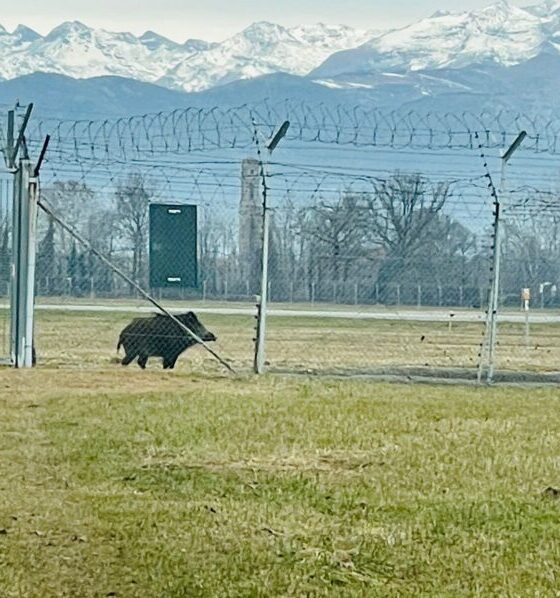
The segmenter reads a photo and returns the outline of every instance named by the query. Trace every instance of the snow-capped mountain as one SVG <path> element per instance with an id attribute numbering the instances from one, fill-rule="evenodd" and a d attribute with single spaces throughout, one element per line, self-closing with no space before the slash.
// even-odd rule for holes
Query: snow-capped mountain
<path id="1" fill-rule="evenodd" d="M 541 4 L 524 8 L 515 7 L 505 0 L 500 1 L 480 10 L 457 13 L 438 11 L 430 17 L 398 30 L 388 32 L 354 49 L 333 54 L 312 75 L 318 77 L 339 77 L 345 74 L 387 70 L 399 73 L 429 69 L 458 68 L 491 62 L 507 66 L 522 63 L 536 56 L 545 48 L 560 49 L 560 2 L 547 0 Z"/>
<path id="2" fill-rule="evenodd" d="M 117 75 L 143 81 L 155 81 L 164 75 L 170 63 L 176 61 L 183 51 L 181 46 L 163 38 L 156 39 L 148 35 L 146 39 L 138 38 L 129 33 L 114 33 L 99 29 L 95 31 L 78 21 L 64 23 L 52 30 L 48 35 L 28 41 L 15 39 L 17 30 L 12 35 L 6 34 L 0 38 L 0 45 L 5 38 L 7 47 L 1 45 L 0 77 L 7 79 L 36 72 L 46 72 L 62 74 L 77 78 L 86 78 L 107 75 Z"/>
<path id="3" fill-rule="evenodd" d="M 546 17 L 560 9 L 560 0 L 543 0 L 540 4 L 529 6 L 526 9 L 527 11 L 540 17 Z"/>
<path id="4" fill-rule="evenodd" d="M 186 57 L 157 82 L 167 87 L 189 91 L 199 91 L 218 85 L 242 79 L 248 79 L 277 72 L 285 72 L 290 74 L 305 75 L 322 62 L 337 48 L 353 47 L 371 37 L 372 32 L 358 31 L 346 26 L 332 27 L 321 24 L 306 27 L 302 26 L 291 29 L 267 22 L 260 22 L 252 25 L 238 34 L 211 48 Z"/>
<path id="5" fill-rule="evenodd" d="M 388 31 L 358 30 L 346 26 L 304 25 L 289 28 L 266 22 L 256 23 L 218 44 L 192 38 L 180 44 L 150 30 L 138 37 L 129 33 L 94 29 L 76 21 L 62 23 L 44 37 L 23 25 L 10 33 L 0 26 L 0 79 L 10 80 L 25 75 L 41 72 L 58 74 L 80 79 L 109 76 L 117 76 L 185 92 L 195 92 L 238 81 L 278 73 L 308 77 L 314 82 L 332 89 L 378 89 L 382 86 L 396 90 L 402 85 L 415 86 L 421 95 L 433 93 L 433 78 L 439 78 L 438 89 L 448 88 L 459 94 L 464 86 L 448 72 L 488 64 L 506 67 L 522 64 L 543 54 L 560 55 L 560 0 L 545 0 L 525 8 L 514 7 L 505 0 L 501 0 L 483 9 L 457 13 L 441 11 L 401 29 Z"/>
<path id="6" fill-rule="evenodd" d="M 139 38 L 129 33 L 110 32 L 102 29 L 93 29 L 77 21 L 62 23 L 44 37 L 20 25 L 12 34 L 0 27 L 0 78 L 9 79 L 36 72 L 47 72 L 82 78 L 115 75 L 146 82 L 156 82 L 167 87 L 189 91 L 204 90 L 216 84 L 276 72 L 287 72 L 293 74 L 305 74 L 319 65 L 334 51 L 352 48 L 372 37 L 372 31 L 357 31 L 349 27 L 320 25 L 298 27 L 289 29 L 266 22 L 256 23 L 221 44 L 192 39 L 180 44 L 149 30 Z"/>

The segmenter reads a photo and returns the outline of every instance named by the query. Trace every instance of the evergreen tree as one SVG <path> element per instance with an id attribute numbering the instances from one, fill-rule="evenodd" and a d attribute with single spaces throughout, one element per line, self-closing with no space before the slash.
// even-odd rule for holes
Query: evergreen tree
<path id="1" fill-rule="evenodd" d="M 55 246 L 55 232 L 53 219 L 49 219 L 49 223 L 48 228 L 43 238 L 39 243 L 37 253 L 36 271 L 37 289 L 37 294 L 55 294 L 58 286 L 56 281 L 57 275 L 57 270 Z"/>
<path id="2" fill-rule="evenodd" d="M 4 226 L 0 220 L 0 295 L 8 293 L 10 274 L 9 236 L 9 232 L 7 218 L 4 224 Z"/>
<path id="3" fill-rule="evenodd" d="M 84 296 L 89 293 L 91 285 L 91 280 L 89 264 L 89 257 L 87 253 L 82 252 L 77 255 L 75 288 L 78 296 Z"/>
<path id="4" fill-rule="evenodd" d="M 70 292 L 75 295 L 76 292 L 76 282 L 78 267 L 78 254 L 76 249 L 76 245 L 77 244 L 73 243 L 69 254 L 67 258 L 67 265 L 66 274 L 70 284 Z"/>

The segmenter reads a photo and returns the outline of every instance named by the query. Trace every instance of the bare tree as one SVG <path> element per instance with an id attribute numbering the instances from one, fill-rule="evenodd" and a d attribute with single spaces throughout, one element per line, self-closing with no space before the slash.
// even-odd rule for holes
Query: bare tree
<path id="1" fill-rule="evenodd" d="M 132 254 L 132 265 L 131 272 L 132 278 L 136 281 L 142 282 L 145 275 L 145 255 L 147 251 L 149 216 L 148 209 L 152 193 L 147 187 L 144 177 L 139 174 L 133 174 L 126 181 L 119 184 L 115 193 L 116 221 L 117 229 L 124 240 L 130 243 Z"/>
<path id="2" fill-rule="evenodd" d="M 385 284 L 395 281 L 405 283 L 424 278 L 433 278 L 434 272 L 441 274 L 441 280 L 433 281 L 439 284 L 449 276 L 450 271 L 459 271 L 466 276 L 469 259 L 476 250 L 476 240 L 465 228 L 441 212 L 450 194 L 450 185 L 446 183 L 433 184 L 419 175 L 396 175 L 375 184 L 371 192 L 346 190 L 334 201 L 321 200 L 311 207 L 300 211 L 299 233 L 306 241 L 298 258 L 305 263 L 307 283 L 326 283 L 329 289 L 338 284 L 341 291 L 354 291 L 359 284 L 373 297 L 375 283 Z M 449 266 L 444 273 L 439 266 L 444 263 Z"/>
<path id="3" fill-rule="evenodd" d="M 98 207 L 95 201 L 95 193 L 83 182 L 72 180 L 66 181 L 55 181 L 51 186 L 40 189 L 42 197 L 46 200 L 56 213 L 64 217 L 65 222 L 82 234 L 87 235 L 86 227 L 89 215 L 94 212 Z M 55 229 L 53 242 L 61 251 L 64 256 L 69 256 L 73 241 L 62 228 Z M 51 224 L 49 220 L 42 217 L 39 222 L 41 229 L 50 228 Z"/>
<path id="4" fill-rule="evenodd" d="M 118 247 L 118 243 L 119 229 L 117 225 L 117 216 L 116 212 L 111 206 L 105 209 L 101 209 L 90 215 L 87 225 L 87 238 L 91 245 L 109 259 L 116 262 L 116 251 Z M 113 273 L 109 267 L 96 257 L 93 253 L 89 255 L 90 275 L 90 289 L 104 293 L 114 292 L 114 283 L 115 279 Z"/>
<path id="5" fill-rule="evenodd" d="M 431 278 L 439 286 L 450 284 L 458 286 L 465 286 L 473 277 L 473 267 L 471 263 L 477 252 L 477 238 L 464 226 L 447 215 L 439 212 L 434 219 L 424 231 L 422 244 L 415 250 L 414 261 L 410 269 L 418 274 L 418 282 Z"/>
<path id="6" fill-rule="evenodd" d="M 368 202 L 369 221 L 367 227 L 372 241 L 381 245 L 386 256 L 379 273 L 379 282 L 384 286 L 391 282 L 406 282 L 414 270 L 414 264 L 422 247 L 430 236 L 430 228 L 437 219 L 450 194 L 450 185 L 446 181 L 432 184 L 420 175 L 402 174 L 398 173 L 393 176 L 376 184 L 374 194 L 369 197 Z"/>
<path id="7" fill-rule="evenodd" d="M 307 262 L 308 284 L 314 281 L 346 285 L 350 282 L 356 282 L 364 279 L 366 272 L 371 269 L 371 263 L 364 268 L 364 261 L 374 256 L 368 247 L 366 235 L 367 209 L 367 195 L 345 190 L 335 202 L 320 201 L 309 209 L 303 210 L 300 222 L 300 232 L 307 240 L 306 249 L 304 255 Z"/>
<path id="8" fill-rule="evenodd" d="M 286 300 L 293 298 L 292 291 L 297 292 L 298 287 L 304 283 L 304 276 L 302 268 L 302 236 L 298 234 L 301 210 L 297 209 L 291 198 L 287 195 L 282 203 L 275 209 L 271 219 L 271 237 L 269 263 L 271 277 L 275 282 L 275 296 Z"/>
<path id="9" fill-rule="evenodd" d="M 502 278 L 504 287 L 517 296 L 521 287 L 529 287 L 536 289 L 545 282 L 550 282 L 557 285 L 560 279 L 560 214 L 544 210 L 537 214 L 532 214 L 529 218 L 511 217 L 505 224 L 505 241 L 503 247 L 503 271 Z"/>
<path id="10" fill-rule="evenodd" d="M 367 198 L 370 216 L 368 226 L 376 241 L 380 241 L 390 253 L 404 258 L 412 254 L 417 247 L 423 242 L 425 231 L 436 218 L 450 195 L 450 185 L 446 182 L 439 182 L 434 185 L 419 175 L 397 174 L 375 185 L 375 193 Z"/>

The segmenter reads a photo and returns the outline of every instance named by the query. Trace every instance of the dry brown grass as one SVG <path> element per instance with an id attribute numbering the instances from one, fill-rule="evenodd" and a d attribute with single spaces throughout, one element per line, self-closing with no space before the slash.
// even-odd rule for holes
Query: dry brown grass
<path id="1" fill-rule="evenodd" d="M 484 328 L 482 323 L 441 323 L 306 317 L 268 317 L 267 359 L 272 367 L 314 372 L 366 372 L 381 366 L 417 366 L 473 368 L 477 366 Z M 38 310 L 36 318 L 37 347 L 42 366 L 54 368 L 67 367 L 76 368 L 107 367 L 116 356 L 115 349 L 119 332 L 130 320 L 132 315 L 120 313 L 46 311 Z M 532 325 L 530 343 L 526 347 L 523 324 L 500 324 L 497 357 L 498 368 L 513 370 L 560 371 L 560 326 L 553 324 Z M 254 318 L 249 316 L 204 314 L 200 318 L 219 338 L 214 347 L 241 372 L 250 371 L 253 357 Z M 221 371 L 211 356 L 198 346 L 179 358 L 178 367 L 186 371 L 211 372 Z M 162 367 L 153 359 L 149 368 Z"/>

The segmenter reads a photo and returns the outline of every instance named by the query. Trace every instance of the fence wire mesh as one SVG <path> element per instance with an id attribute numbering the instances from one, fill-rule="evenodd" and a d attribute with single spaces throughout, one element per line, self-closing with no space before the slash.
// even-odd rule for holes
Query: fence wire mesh
<path id="1" fill-rule="evenodd" d="M 507 203 L 500 300 L 498 368 L 554 371 L 560 346 L 556 325 L 557 251 L 555 196 L 557 128 L 553 119 L 501 113 L 497 115 L 387 115 L 362 109 L 330 111 L 325 108 L 286 103 L 226 110 L 187 110 L 108 122 L 34 122 L 27 143 L 36 152 L 46 132 L 54 136 L 41 174 L 41 200 L 122 272 L 176 314 L 194 312 L 220 352 L 238 369 L 248 370 L 253 364 L 255 327 L 255 296 L 261 293 L 262 255 L 262 189 L 266 184 L 272 216 L 269 264 L 266 357 L 270 369 L 330 373 L 374 373 L 384 368 L 476 370 L 483 345 L 492 267 L 494 204 L 477 145 L 477 130 L 492 174 L 499 172 L 500 155 L 523 126 L 529 133 L 525 149 L 516 157 L 503 199 Z M 44 213 L 39 214 L 36 284 L 36 343 L 40 364 L 101 367 L 113 360 L 121 331 L 136 317 L 150 317 L 155 310 L 128 281 Z M 154 260 L 149 213 L 151 204 L 196 205 L 197 230 L 170 232 L 167 241 L 178 248 L 195 234 L 198 263 L 197 284 L 151 286 L 150 265 Z M 183 335 L 168 321 L 162 328 L 157 319 L 133 324 L 131 334 L 143 337 L 147 355 L 166 359 L 165 351 Z M 263 142 L 286 117 L 292 122 L 287 136 L 261 166 L 255 145 L 255 132 Z M 204 369 L 217 367 L 209 354 L 197 349 L 178 361 L 178 367 Z M 528 331 L 519 298 L 522 288 L 532 289 Z M 136 352 L 141 365 L 146 355 Z"/>
<path id="2" fill-rule="evenodd" d="M 404 163 L 409 154 L 365 149 L 349 170 L 324 156 L 319 167 L 271 164 L 270 193 L 275 199 L 272 229 L 270 297 L 273 306 L 269 313 L 274 317 L 274 303 L 289 303 L 290 314 L 270 319 L 267 354 L 271 366 L 281 369 L 336 373 L 375 373 L 382 369 L 403 367 L 476 369 L 483 338 L 490 273 L 492 203 L 477 153 L 464 154 L 453 170 L 441 165 L 441 154 L 424 151 L 408 169 Z"/>
<path id="3" fill-rule="evenodd" d="M 227 256 L 215 246 L 211 237 L 198 236 L 195 223 L 180 231 L 176 225 L 160 231 L 158 239 L 150 239 L 150 208 L 163 200 L 154 191 L 160 181 L 148 180 L 142 172 L 135 171 L 100 188 L 90 188 L 82 181 L 54 182 L 41 187 L 41 202 L 55 214 L 56 218 L 40 212 L 36 286 L 36 334 L 38 351 L 46 363 L 86 365 L 103 365 L 120 348 L 123 366 L 135 360 L 143 368 L 150 357 L 162 358 L 163 367 L 173 367 L 181 353 L 197 342 L 180 326 L 180 322 L 205 343 L 214 343 L 217 337 L 203 312 L 213 313 L 216 309 L 204 309 L 204 305 L 222 293 L 225 301 L 229 292 L 224 264 Z M 167 284 L 169 276 L 161 286 L 150 287 L 153 278 L 154 262 L 165 268 L 169 265 L 155 259 L 158 247 L 166 244 L 174 262 L 169 272 L 182 274 L 181 249 L 190 244 L 200 256 L 201 271 L 189 288 L 179 284 Z M 193 191 L 189 196 L 189 205 L 198 207 L 199 231 L 212 233 L 213 212 Z M 211 367 L 212 358 L 199 351 L 193 359 L 197 367 Z M 146 300 L 146 293 L 168 309 L 179 321 L 174 321 Z M 171 214 L 181 213 L 182 201 L 164 204 Z M 248 329 L 247 352 L 250 357 L 250 333 Z M 69 228 L 60 227 L 58 220 L 64 220 Z M 212 270 L 207 269 L 208 260 L 212 261 Z M 222 346 L 227 337 L 218 339 Z M 223 218 L 227 212 L 219 212 Z"/>
<path id="4" fill-rule="evenodd" d="M 10 357 L 10 267 L 12 250 L 11 245 L 12 210 L 12 182 L 10 177 L 6 174 L 0 172 L 0 363 L 9 362 Z"/>
<path id="5" fill-rule="evenodd" d="M 507 189 L 503 193 L 503 237 L 501 257 L 502 263 L 499 300 L 500 308 L 497 350 L 497 367 L 504 369 L 548 371 L 558 371 L 560 362 L 560 297 L 558 291 L 560 287 L 560 214 L 558 200 L 559 165 L 557 160 L 547 156 L 539 156 L 538 163 L 533 156 L 523 153 L 518 165 L 509 172 Z"/>

